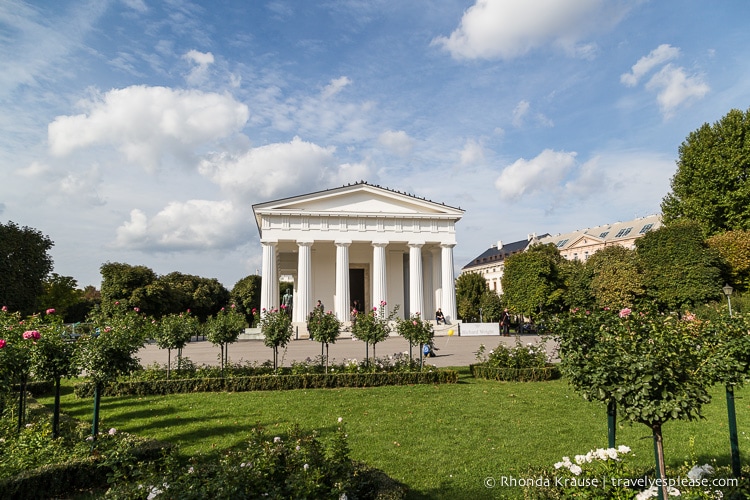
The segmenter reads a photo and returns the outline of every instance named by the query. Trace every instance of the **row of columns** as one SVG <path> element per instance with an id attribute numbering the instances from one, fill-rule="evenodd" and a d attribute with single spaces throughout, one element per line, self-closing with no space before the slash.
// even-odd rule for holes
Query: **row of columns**
<path id="1" fill-rule="evenodd" d="M 312 296 L 311 241 L 297 241 L 298 249 L 297 295 L 293 310 L 293 322 L 306 322 L 308 313 L 313 309 Z M 432 275 L 428 277 L 433 289 L 441 288 L 442 292 L 437 301 L 447 319 L 456 319 L 455 285 L 453 274 L 453 244 L 441 244 L 441 262 L 440 273 L 432 266 Z M 425 301 L 422 251 L 423 243 L 409 243 L 409 316 L 419 312 L 423 318 L 431 319 L 431 312 L 425 312 L 425 306 L 432 306 L 432 300 Z M 336 241 L 336 273 L 334 311 L 339 321 L 349 321 L 350 317 L 349 247 L 352 241 Z M 277 309 L 279 296 L 276 252 L 277 242 L 261 242 L 263 250 L 262 263 L 261 311 Z M 372 289 L 372 304 L 380 310 L 381 304 L 388 302 L 387 291 L 386 242 L 372 242 L 373 250 Z"/>

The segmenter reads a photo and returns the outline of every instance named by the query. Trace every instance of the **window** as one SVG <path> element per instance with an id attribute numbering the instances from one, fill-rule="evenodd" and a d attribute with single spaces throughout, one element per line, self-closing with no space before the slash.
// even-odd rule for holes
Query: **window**
<path id="1" fill-rule="evenodd" d="M 639 234 L 644 234 L 651 230 L 654 224 L 653 223 L 649 223 L 649 224 L 644 225 L 642 229 L 640 230 Z"/>
<path id="2" fill-rule="evenodd" d="M 626 236 L 631 232 L 632 228 L 633 227 L 627 227 L 629 228 L 622 229 L 616 234 L 615 238 L 618 238 Z"/>
<path id="3" fill-rule="evenodd" d="M 560 241 L 556 243 L 557 248 L 560 248 L 564 246 L 568 241 L 568 239 L 565 239 Z"/>
<path id="4" fill-rule="evenodd" d="M 599 238 L 605 238 L 609 233 L 609 231 L 604 231 L 606 232 L 602 232 L 599 236 Z"/>

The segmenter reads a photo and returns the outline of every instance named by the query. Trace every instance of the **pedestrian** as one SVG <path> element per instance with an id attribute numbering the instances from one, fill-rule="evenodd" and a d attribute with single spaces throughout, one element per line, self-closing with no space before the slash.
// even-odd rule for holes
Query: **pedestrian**
<path id="1" fill-rule="evenodd" d="M 510 316 L 506 307 L 502 313 L 501 312 L 500 325 L 503 336 L 510 336 L 509 332 L 510 322 Z"/>

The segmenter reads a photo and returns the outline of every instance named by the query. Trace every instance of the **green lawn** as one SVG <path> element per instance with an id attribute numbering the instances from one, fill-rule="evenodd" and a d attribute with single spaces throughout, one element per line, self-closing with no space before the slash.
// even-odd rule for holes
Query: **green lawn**
<path id="1" fill-rule="evenodd" d="M 510 383 L 474 380 L 464 367 L 458 385 L 381 387 L 377 388 L 240 393 L 206 393 L 152 397 L 102 398 L 101 429 L 115 428 L 148 437 L 178 443 L 184 455 L 209 453 L 243 443 L 250 427 L 260 424 L 270 431 L 282 433 L 295 422 L 305 429 L 318 429 L 323 437 L 335 429 L 337 417 L 344 417 L 353 458 L 377 467 L 412 488 L 411 499 L 510 498 L 521 495 L 520 489 L 484 488 L 484 478 L 507 476 L 524 477 L 530 467 L 548 467 L 566 455 L 584 454 L 591 449 L 607 446 L 606 412 L 603 405 L 584 402 L 563 380 L 531 383 Z M 695 456 L 701 464 L 716 458 L 718 465 L 729 464 L 729 447 L 723 387 L 715 389 L 713 403 L 704 407 L 705 420 L 693 422 L 671 422 L 664 427 L 665 453 L 669 465 L 677 466 Z M 622 425 L 618 428 L 618 443 L 630 446 L 635 454 L 634 463 L 649 466 L 653 464 L 653 448 L 650 430 L 642 425 Z M 736 391 L 737 415 L 743 464 L 750 458 L 750 390 L 744 389 Z M 90 420 L 93 401 L 75 399 L 69 386 L 62 400 L 63 411 L 79 419 Z M 51 404 L 51 398 L 43 398 L 42 403 Z"/>

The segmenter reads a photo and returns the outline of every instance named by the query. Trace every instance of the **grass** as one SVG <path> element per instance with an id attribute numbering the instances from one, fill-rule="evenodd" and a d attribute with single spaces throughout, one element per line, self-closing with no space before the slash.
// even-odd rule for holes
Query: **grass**
<path id="1" fill-rule="evenodd" d="M 566 455 L 571 456 L 607 445 L 606 409 L 602 404 L 584 402 L 563 380 L 528 383 L 497 382 L 473 379 L 464 367 L 458 384 L 386 387 L 379 388 L 236 393 L 203 393 L 171 396 L 102 398 L 100 429 L 114 428 L 147 437 L 178 443 L 184 455 L 207 454 L 244 443 L 250 428 L 257 425 L 281 434 L 292 424 L 299 424 L 303 429 L 318 430 L 324 437 L 334 431 L 338 417 L 344 417 L 352 457 L 380 469 L 411 488 L 410 499 L 507 498 L 520 497 L 520 489 L 486 489 L 483 480 L 490 476 L 499 481 L 502 476 L 527 477 L 530 468 L 549 467 Z M 670 422 L 664 426 L 665 454 L 669 465 L 677 466 L 694 458 L 701 464 L 716 458 L 718 465 L 729 464 L 729 449 L 724 389 L 716 387 L 711 404 L 704 407 L 705 420 L 690 422 Z M 649 428 L 638 424 L 619 424 L 617 442 L 633 448 L 635 465 L 653 466 L 653 446 Z M 737 418 L 745 464 L 750 450 L 750 389 L 736 390 Z M 71 416 L 85 420 L 91 419 L 92 401 L 75 399 L 68 384 L 61 408 Z M 39 401 L 51 405 L 51 397 Z"/>

